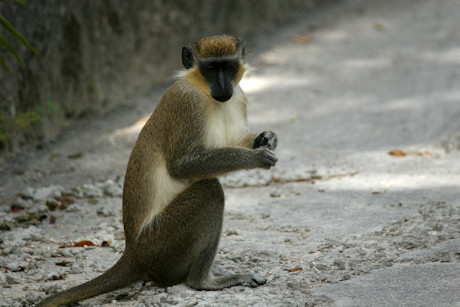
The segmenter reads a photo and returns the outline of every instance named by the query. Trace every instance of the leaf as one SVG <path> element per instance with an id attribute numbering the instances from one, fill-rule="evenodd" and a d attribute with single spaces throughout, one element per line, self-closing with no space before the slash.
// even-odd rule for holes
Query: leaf
<path id="1" fill-rule="evenodd" d="M 30 125 L 36 123 L 40 122 L 41 120 L 40 116 L 35 112 L 24 112 L 16 115 L 14 119 L 15 123 L 17 129 L 21 129 Z"/>
<path id="2" fill-rule="evenodd" d="M 285 269 L 284 269 L 285 271 L 292 272 L 304 270 L 303 269 L 302 267 L 295 267 L 297 268 Z"/>
<path id="3" fill-rule="evenodd" d="M 55 216 L 51 214 L 50 213 L 50 218 L 49 223 L 51 224 L 55 224 L 56 218 L 56 216 Z"/>
<path id="4" fill-rule="evenodd" d="M 60 156 L 60 153 L 51 153 L 49 157 L 49 161 L 51 161 Z"/>
<path id="5" fill-rule="evenodd" d="M 67 208 L 67 205 L 75 203 L 75 199 L 74 199 L 72 194 L 66 194 L 60 197 L 54 197 L 55 200 L 61 203 L 61 205 L 57 208 L 59 209 L 63 209 Z"/>
<path id="6" fill-rule="evenodd" d="M 1 14 L 0 16 L 0 25 L 4 27 L 7 31 L 21 43 L 34 53 L 38 54 L 38 53 L 19 33 Z"/>
<path id="7" fill-rule="evenodd" d="M 0 44 L 4 46 L 7 50 L 9 52 L 24 66 L 25 66 L 25 64 L 23 60 L 19 57 L 15 51 L 12 46 L 0 32 Z"/>
<path id="8" fill-rule="evenodd" d="M 69 266 L 67 265 L 74 263 L 70 261 L 63 261 L 55 263 L 56 265 L 61 266 Z"/>
<path id="9" fill-rule="evenodd" d="M 322 250 L 331 248 L 331 246 L 324 246 L 322 247 L 321 247 L 314 251 L 308 252 L 310 254 L 314 254 L 314 253 L 322 251 Z"/>
<path id="10" fill-rule="evenodd" d="M 22 169 L 17 168 L 13 170 L 13 173 L 16 175 L 22 175 L 26 172 Z"/>
<path id="11" fill-rule="evenodd" d="M 61 275 L 52 275 L 50 279 L 51 280 L 55 281 L 58 280 L 64 280 L 64 277 Z"/>
<path id="12" fill-rule="evenodd" d="M 394 156 L 398 157 L 402 157 L 407 155 L 407 153 L 401 150 L 397 149 L 396 150 L 392 150 L 388 152 L 388 154 Z"/>
<path id="13" fill-rule="evenodd" d="M 79 152 L 79 153 L 72 154 L 67 156 L 68 159 L 75 159 L 83 157 L 83 153 Z"/>
<path id="14" fill-rule="evenodd" d="M 98 203 L 98 199 L 94 198 L 89 198 L 88 201 L 88 203 L 93 205 Z"/>
<path id="15" fill-rule="evenodd" d="M 374 27 L 375 30 L 383 32 L 385 29 L 385 28 L 382 24 L 378 23 L 374 23 L 373 27 Z"/>
<path id="16" fill-rule="evenodd" d="M 304 36 L 294 34 L 290 34 L 290 36 L 291 40 L 292 40 L 299 43 L 305 43 L 303 44 L 309 43 L 314 40 L 314 36 L 313 34 L 309 34 Z"/>
<path id="17" fill-rule="evenodd" d="M 299 115 L 293 115 L 295 116 L 291 116 L 289 119 L 290 122 L 295 122 L 299 121 L 300 117 Z"/>
<path id="18" fill-rule="evenodd" d="M 4 223 L 6 227 L 10 230 L 13 230 L 15 227 L 16 229 L 16 227 L 15 223 L 7 220 L 4 220 Z"/>
<path id="19" fill-rule="evenodd" d="M 59 202 L 57 201 L 47 200 L 45 204 L 48 208 L 51 211 L 55 211 L 57 208 L 59 204 Z"/>
<path id="20" fill-rule="evenodd" d="M 74 244 L 73 247 L 79 247 L 90 246 L 94 246 L 94 242 L 93 244 L 92 242 L 87 240 L 82 240 L 84 241 L 80 241 Z"/>
<path id="21" fill-rule="evenodd" d="M 26 213 L 23 215 L 15 218 L 15 219 L 18 223 L 22 223 L 30 221 L 34 218 L 33 217 L 31 214 L 27 213 Z"/>
<path id="22" fill-rule="evenodd" d="M 12 75 L 12 74 L 8 67 L 1 56 L 0 57 L 0 63 L 3 67 L 8 73 L 8 74 Z"/>

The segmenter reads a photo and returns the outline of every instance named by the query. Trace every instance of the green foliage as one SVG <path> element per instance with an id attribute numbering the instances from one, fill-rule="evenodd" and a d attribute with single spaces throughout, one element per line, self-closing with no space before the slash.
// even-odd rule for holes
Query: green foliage
<path id="1" fill-rule="evenodd" d="M 90 94 L 93 94 L 97 92 L 97 88 L 95 82 L 91 80 L 89 80 L 87 85 L 87 89 Z"/>
<path id="2" fill-rule="evenodd" d="M 30 50 L 37 54 L 38 53 L 19 33 L 0 13 L 0 27 L 4 28 L 8 32 L 18 41 L 25 46 Z M 26 66 L 24 62 L 18 55 L 6 38 L 0 33 L 0 44 L 15 58 L 24 66 Z M 11 72 L 2 57 L 0 55 L 0 64 L 11 76 Z M 23 0 L 15 0 L 15 2 L 25 5 L 27 1 Z M 4 0 L 0 0 L 1 3 Z"/>
<path id="3" fill-rule="evenodd" d="M 44 106 L 35 106 L 35 111 L 38 115 L 40 119 L 43 118 L 49 118 L 53 116 L 54 115 L 56 115 L 59 108 L 59 106 L 50 100 L 47 100 Z"/>
<path id="4" fill-rule="evenodd" d="M 41 124 L 44 118 L 49 118 L 57 114 L 59 106 L 50 100 L 47 100 L 44 107 L 40 106 L 35 106 L 35 111 L 24 112 L 17 114 L 13 119 L 9 118 L 5 115 L 0 115 L 0 144 L 5 142 L 9 140 L 12 136 L 20 131 L 25 129 L 30 126 L 36 124 Z"/>
<path id="5" fill-rule="evenodd" d="M 4 115 L 0 116 L 0 143 L 4 142 L 11 138 L 14 134 L 23 129 L 31 125 L 32 124 L 40 122 L 40 116 L 35 112 L 23 112 L 25 113 L 20 113 L 16 115 L 13 119 L 9 119 Z"/>

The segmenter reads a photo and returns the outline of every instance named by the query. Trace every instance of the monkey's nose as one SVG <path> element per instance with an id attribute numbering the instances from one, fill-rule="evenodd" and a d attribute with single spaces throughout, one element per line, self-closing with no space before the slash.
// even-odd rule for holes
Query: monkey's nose
<path id="1" fill-rule="evenodd" d="M 212 96 L 214 100 L 221 102 L 225 102 L 229 100 L 232 96 L 233 95 L 214 95 L 216 96 Z"/>

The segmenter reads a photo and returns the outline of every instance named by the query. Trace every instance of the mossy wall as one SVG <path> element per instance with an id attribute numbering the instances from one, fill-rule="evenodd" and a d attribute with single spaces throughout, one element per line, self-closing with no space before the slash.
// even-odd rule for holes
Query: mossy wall
<path id="1" fill-rule="evenodd" d="M 52 139 L 72 120 L 90 113 L 106 111 L 121 103 L 126 102 L 128 97 L 141 93 L 154 84 L 169 77 L 174 70 L 180 68 L 180 47 L 203 36 L 224 33 L 245 36 L 248 32 L 284 21 L 293 14 L 314 8 L 325 0 L 201 0 L 151 1 L 135 0 L 131 1 L 121 0 L 98 1 L 92 0 L 28 0 L 25 6 L 8 0 L 0 4 L 0 13 L 39 51 L 37 56 L 5 33 L 27 65 L 23 67 L 0 46 L 0 53 L 12 71 L 12 76 L 0 68 L 0 156 L 16 152 L 25 146 L 29 146 Z"/>

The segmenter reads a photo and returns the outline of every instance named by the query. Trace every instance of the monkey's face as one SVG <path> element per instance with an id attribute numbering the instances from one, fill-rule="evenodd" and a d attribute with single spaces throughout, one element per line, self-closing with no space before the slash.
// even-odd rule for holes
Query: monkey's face
<path id="1" fill-rule="evenodd" d="M 244 60 L 244 45 L 243 41 L 231 36 L 224 35 L 220 36 L 213 36 L 200 39 L 191 46 L 184 46 L 182 49 L 182 61 L 185 68 L 190 71 L 189 77 L 194 81 L 215 100 L 221 102 L 227 101 L 232 97 L 234 88 L 240 81 L 245 71 Z"/>
<path id="2" fill-rule="evenodd" d="M 232 97 L 234 84 L 240 65 L 238 59 L 233 57 L 220 57 L 218 58 L 213 58 L 201 59 L 199 62 L 199 68 L 200 72 L 207 82 L 210 90 L 211 97 L 217 101 L 224 102 L 228 100 Z"/>

